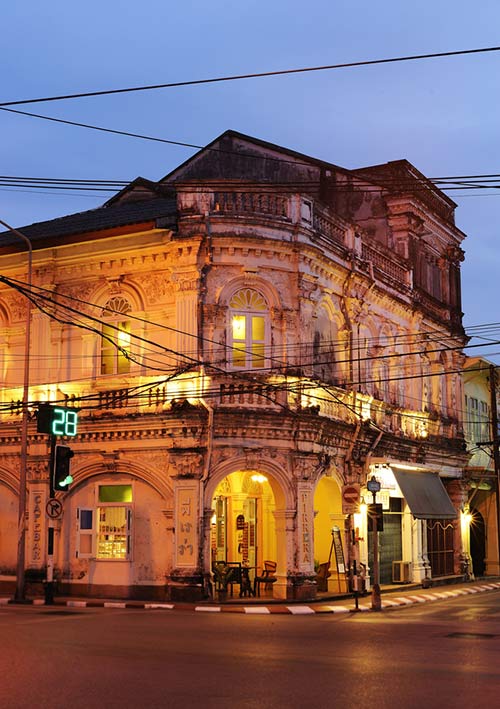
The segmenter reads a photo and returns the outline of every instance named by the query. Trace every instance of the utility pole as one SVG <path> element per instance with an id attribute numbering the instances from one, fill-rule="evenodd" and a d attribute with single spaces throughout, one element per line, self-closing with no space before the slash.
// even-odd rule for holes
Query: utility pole
<path id="1" fill-rule="evenodd" d="M 27 297 L 27 304 L 25 328 L 24 367 L 22 407 L 19 487 L 18 533 L 16 587 L 14 601 L 19 602 L 25 602 L 25 566 L 26 526 L 28 449 L 29 397 L 30 371 L 31 301 Z M 30 239 L 4 221 L 0 219 L 0 223 L 25 242 L 28 250 L 28 261 L 27 265 L 28 277 L 28 291 L 31 295 L 32 282 L 33 258 L 32 245 Z"/>
<path id="2" fill-rule="evenodd" d="M 491 415 L 492 437 L 493 460 L 496 485 L 497 530 L 498 556 L 499 570 L 500 572 L 500 461 L 499 442 L 498 419 L 497 397 L 496 376 L 496 366 L 491 364 L 489 368 L 490 388 L 490 403 Z"/>

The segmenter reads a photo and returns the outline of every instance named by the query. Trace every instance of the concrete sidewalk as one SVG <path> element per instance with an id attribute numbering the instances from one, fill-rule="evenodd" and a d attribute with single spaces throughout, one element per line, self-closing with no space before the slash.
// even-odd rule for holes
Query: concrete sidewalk
<path id="1" fill-rule="evenodd" d="M 208 602 L 192 603 L 179 603 L 93 599 L 78 599 L 63 597 L 56 597 L 52 605 L 56 607 L 83 608 L 99 607 L 113 609 L 140 609 L 152 611 L 191 611 L 209 613 L 241 613 L 249 615 L 288 614 L 295 615 L 334 614 L 372 611 L 370 594 L 358 598 L 357 604 L 353 594 L 323 597 L 311 602 L 294 602 L 275 599 L 232 599 L 225 603 Z M 394 609 L 422 603 L 427 603 L 486 592 L 500 590 L 500 580 L 496 579 L 444 585 L 429 589 L 416 586 L 381 587 L 381 600 L 382 610 Z M 46 606 L 45 599 L 35 598 L 26 602 L 33 605 Z M 11 603 L 12 598 L 2 597 L 0 601 L 3 605 Z"/>

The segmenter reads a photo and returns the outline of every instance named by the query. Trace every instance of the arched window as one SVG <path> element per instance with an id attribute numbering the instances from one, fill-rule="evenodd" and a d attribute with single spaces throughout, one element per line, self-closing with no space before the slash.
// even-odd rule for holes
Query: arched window
<path id="1" fill-rule="evenodd" d="M 388 362 L 380 358 L 376 358 L 375 354 L 375 363 L 373 366 L 373 372 L 372 374 L 373 382 L 372 386 L 374 395 L 376 399 L 386 402 L 390 402 L 390 389 L 389 385 L 390 379 Z M 377 350 L 383 351 L 383 348 L 377 348 Z"/>
<path id="2" fill-rule="evenodd" d="M 267 303 L 260 293 L 250 288 L 244 288 L 233 295 L 229 303 L 230 311 L 229 343 L 231 348 L 231 356 L 230 365 L 235 368 L 255 369 L 265 367 L 265 349 L 269 334 L 269 317 Z"/>
<path id="3" fill-rule="evenodd" d="M 427 356 L 423 355 L 421 359 L 421 371 L 422 377 L 421 384 L 422 406 L 421 405 L 422 411 L 429 412 L 432 410 L 432 382 L 429 376 L 431 372 L 431 364 L 429 359 Z"/>
<path id="4" fill-rule="evenodd" d="M 335 334 L 334 326 L 326 310 L 321 308 L 316 318 L 314 325 L 313 356 L 313 366 L 314 376 L 329 383 L 333 383 L 335 379 L 335 366 L 336 348 L 338 344 L 335 338 Z"/>
<path id="5" fill-rule="evenodd" d="M 445 354 L 441 352 L 439 359 L 439 376 L 436 377 L 438 384 L 437 407 L 441 415 L 448 416 L 448 390 L 447 386 L 448 382 L 446 374 L 447 370 L 447 360 Z"/>
<path id="6" fill-rule="evenodd" d="M 132 309 L 127 300 L 120 296 L 110 298 L 103 309 L 102 314 L 103 321 L 101 344 L 101 374 L 123 374 L 130 372 L 130 346 L 131 342 L 130 333 L 130 321 L 126 316 Z"/>

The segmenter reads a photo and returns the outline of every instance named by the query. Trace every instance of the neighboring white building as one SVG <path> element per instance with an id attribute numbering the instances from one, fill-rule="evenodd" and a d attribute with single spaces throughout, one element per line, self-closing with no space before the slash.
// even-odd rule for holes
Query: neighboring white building
<path id="1" fill-rule="evenodd" d="M 36 431 L 35 413 L 39 402 L 56 402 L 79 409 L 79 435 L 71 440 L 73 485 L 63 500 L 63 518 L 55 522 L 55 566 L 59 592 L 115 597 L 200 598 L 209 593 L 213 563 L 223 560 L 248 564 L 251 578 L 267 559 L 278 564 L 272 592 L 278 598 L 313 598 L 317 592 L 317 564 L 330 565 L 330 576 L 319 585 L 332 591 L 346 589 L 345 570 L 354 561 L 370 566 L 370 537 L 366 519 L 367 481 L 375 474 L 383 487 L 376 500 L 384 506 L 384 530 L 381 534 L 381 583 L 393 582 L 393 571 L 414 582 L 430 576 L 463 574 L 466 561 L 459 514 L 468 497 L 462 473 L 467 463 L 460 412 L 463 334 L 460 299 L 461 232 L 453 223 L 454 203 L 405 160 L 357 170 L 348 170 L 229 130 L 156 184 L 139 178 L 100 208 L 20 228 L 33 244 L 34 261 L 30 390 L 33 418 L 29 431 L 27 562 L 29 580 L 44 577 L 46 558 L 49 440 Z M 26 281 L 26 247 L 10 232 L 0 240 L 0 441 L 0 572 L 6 586 L 15 572 L 24 330 L 28 312 L 20 282 Z"/>
<path id="2" fill-rule="evenodd" d="M 494 434 L 492 426 L 492 381 L 497 400 L 497 412 L 499 407 L 498 382 L 495 386 L 493 378 L 498 367 L 491 362 L 481 357 L 467 357 L 464 366 L 464 432 L 470 459 L 465 473 L 470 489 L 468 504 L 468 512 L 470 516 L 470 545 L 469 549 L 472 571 L 475 576 L 496 575 L 500 574 L 499 559 L 499 545 L 497 497 L 498 493 L 498 473 L 495 469 L 493 449 Z"/>

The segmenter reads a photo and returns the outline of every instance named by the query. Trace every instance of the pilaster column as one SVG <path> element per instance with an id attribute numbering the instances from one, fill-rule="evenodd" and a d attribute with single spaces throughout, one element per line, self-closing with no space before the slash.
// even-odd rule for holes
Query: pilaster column
<path id="1" fill-rule="evenodd" d="M 295 547 L 296 511 L 293 509 L 274 511 L 275 528 L 277 540 L 277 580 L 273 585 L 273 597 L 285 599 L 291 597 L 289 577 L 290 570 L 293 565 Z"/>
<path id="2" fill-rule="evenodd" d="M 432 578 L 430 564 L 427 553 L 427 531 L 426 520 L 417 519 L 413 519 L 411 515 L 403 515 L 404 532 L 403 539 L 411 539 L 412 581 L 416 583 L 423 582 L 425 578 Z M 410 527 L 409 535 L 406 530 Z"/>
<path id="3" fill-rule="evenodd" d="M 193 357 L 197 347 L 198 325 L 199 281 L 199 275 L 197 271 L 187 272 L 176 275 L 176 291 L 175 295 L 176 325 L 177 330 L 176 337 L 176 350 L 180 353 L 190 353 Z M 185 362 L 184 358 L 180 357 L 179 363 L 181 364 Z"/>
<path id="4" fill-rule="evenodd" d="M 45 509 L 48 497 L 48 483 L 37 480 L 29 484 L 29 493 L 28 514 L 29 524 L 27 538 L 26 567 L 34 569 L 42 569 L 45 565 L 46 559 L 47 520 Z"/>
<path id="5" fill-rule="evenodd" d="M 308 574 L 314 574 L 313 542 L 314 528 L 313 486 L 309 481 L 305 482 L 299 481 L 297 484 L 297 551 L 298 549 L 296 568 L 299 573 Z"/>
<path id="6" fill-rule="evenodd" d="M 463 574 L 468 576 L 472 571 L 472 564 L 470 554 L 470 550 L 469 527 L 465 528 L 462 522 L 462 512 L 467 504 L 468 498 L 467 484 L 461 480 L 455 479 L 447 482 L 446 488 L 452 502 L 457 512 L 457 517 L 453 522 L 453 538 L 454 560 L 454 573 L 458 575 Z"/>
<path id="7" fill-rule="evenodd" d="M 173 566 L 169 581 L 169 595 L 172 600 L 185 601 L 193 601 L 200 600 L 205 594 L 202 569 L 200 567 L 200 533 L 203 523 L 201 516 L 202 507 L 201 484 L 199 478 L 178 476 L 173 478 L 174 506 L 173 520 L 174 524 L 174 543 Z"/>

